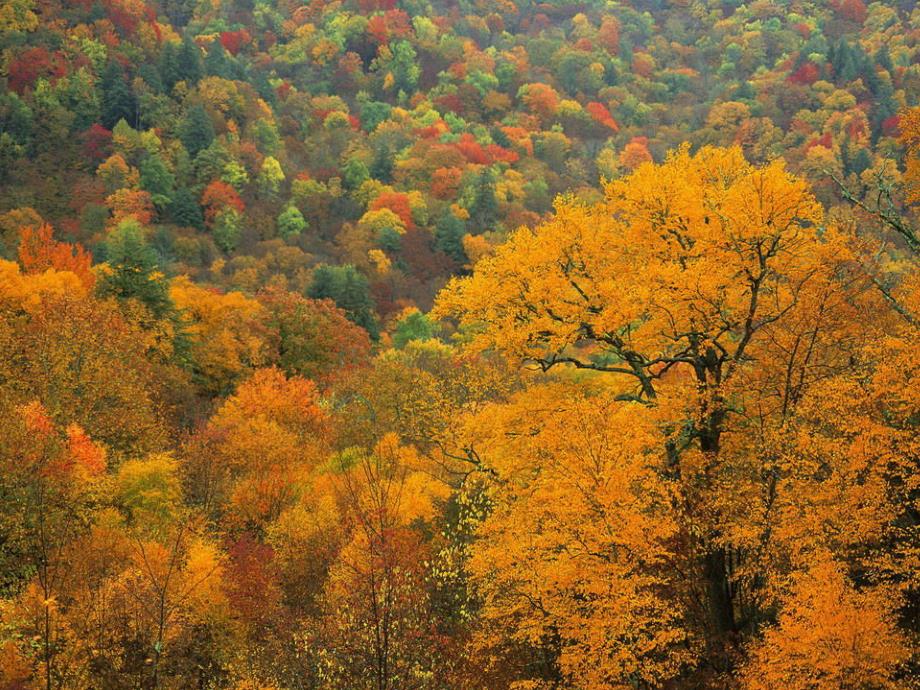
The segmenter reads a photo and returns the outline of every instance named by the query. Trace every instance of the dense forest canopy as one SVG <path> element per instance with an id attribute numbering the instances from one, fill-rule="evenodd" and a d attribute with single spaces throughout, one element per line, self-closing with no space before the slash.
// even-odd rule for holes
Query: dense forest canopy
<path id="1" fill-rule="evenodd" d="M 546 0 L 72 0 L 0 0 L 0 690 L 226 689 L 231 690 L 896 690 L 920 687 L 920 71 L 920 9 L 913 0 Z"/>

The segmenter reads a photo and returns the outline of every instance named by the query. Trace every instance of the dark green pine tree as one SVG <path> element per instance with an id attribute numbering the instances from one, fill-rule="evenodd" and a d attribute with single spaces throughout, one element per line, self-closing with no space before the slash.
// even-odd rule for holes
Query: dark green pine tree
<path id="1" fill-rule="evenodd" d="M 186 81 L 191 85 L 197 84 L 204 74 L 201 51 L 197 44 L 187 35 L 183 39 L 178 51 L 177 57 L 179 66 L 179 78 Z"/>
<path id="2" fill-rule="evenodd" d="M 137 100 L 129 84 L 122 67 L 113 60 L 108 63 L 103 71 L 100 82 L 101 121 L 104 126 L 111 130 L 122 119 L 136 127 L 138 115 Z"/>
<path id="3" fill-rule="evenodd" d="M 157 251 L 148 243 L 144 236 L 144 230 L 134 219 L 123 222 L 111 232 L 103 247 L 106 260 L 110 269 L 98 283 L 98 290 L 101 296 L 111 296 L 121 300 L 136 299 L 147 307 L 154 318 L 160 319 L 171 315 L 174 308 L 168 293 L 168 282 L 162 275 Z"/>
<path id="4" fill-rule="evenodd" d="M 386 145 L 375 149 L 369 170 L 371 177 L 382 182 L 387 183 L 391 182 L 394 168 L 393 153 Z"/>
<path id="5" fill-rule="evenodd" d="M 308 296 L 315 299 L 332 299 L 338 307 L 345 311 L 349 319 L 366 330 L 373 339 L 379 338 L 379 329 L 375 315 L 373 301 L 371 297 L 367 278 L 351 265 L 336 266 L 322 265 L 315 269 L 312 283 L 308 289 Z"/>
<path id="6" fill-rule="evenodd" d="M 225 78 L 229 78 L 232 70 L 227 53 L 220 41 L 216 40 L 211 42 L 204 60 L 204 69 L 207 75 Z"/>
<path id="7" fill-rule="evenodd" d="M 468 259 L 463 248 L 462 239 L 466 232 L 465 223 L 451 212 L 447 212 L 437 223 L 434 234 L 436 247 L 459 263 L 465 263 Z"/>
<path id="8" fill-rule="evenodd" d="M 880 79 L 876 95 L 870 115 L 870 123 L 872 131 L 872 138 L 874 144 L 882 134 L 883 123 L 890 118 L 897 114 L 898 106 L 891 83 L 886 79 Z"/>
<path id="9" fill-rule="evenodd" d="M 875 63 L 890 73 L 893 73 L 894 68 L 887 45 L 882 45 L 875 54 L 874 59 Z"/>
<path id="10" fill-rule="evenodd" d="M 194 14 L 195 0 L 167 0 L 163 3 L 164 9 L 174 27 L 182 27 L 186 26 Z"/>
<path id="11" fill-rule="evenodd" d="M 850 170 L 853 174 L 860 175 L 872 165 L 871 156 L 866 148 L 859 148 L 852 160 L 850 164 Z"/>
<path id="12" fill-rule="evenodd" d="M 843 140 L 840 145 L 840 156 L 841 166 L 845 176 L 849 175 L 851 171 L 851 164 L 850 149 L 852 144 L 850 134 L 846 133 Z"/>
<path id="13" fill-rule="evenodd" d="M 187 187 L 183 186 L 177 189 L 174 193 L 167 209 L 170 218 L 176 225 L 201 229 L 203 226 L 203 216 L 201 208 L 193 193 Z"/>
<path id="14" fill-rule="evenodd" d="M 490 168 L 484 168 L 480 173 L 476 182 L 472 207 L 469 211 L 471 224 L 476 232 L 483 232 L 492 228 L 497 220 L 498 212 L 498 205 L 495 193 L 495 183 L 494 176 Z"/>
<path id="15" fill-rule="evenodd" d="M 163 86 L 166 91 L 171 91 L 177 82 L 182 79 L 182 68 L 179 61 L 179 49 L 174 42 L 166 42 L 161 51 L 158 63 L 158 69 L 161 81 Z"/>
<path id="16" fill-rule="evenodd" d="M 201 151 L 209 147 L 214 140 L 215 134 L 213 123 L 205 109 L 201 104 L 194 104 L 187 112 L 179 127 L 179 137 L 189 154 L 194 157 Z"/>

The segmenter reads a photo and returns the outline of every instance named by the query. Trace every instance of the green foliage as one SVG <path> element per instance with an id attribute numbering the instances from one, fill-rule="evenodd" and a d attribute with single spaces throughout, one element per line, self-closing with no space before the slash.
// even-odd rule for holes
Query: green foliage
<path id="1" fill-rule="evenodd" d="M 97 285 L 97 291 L 102 296 L 112 296 L 122 300 L 136 300 L 146 306 L 155 318 L 163 318 L 171 313 L 173 306 L 168 294 L 168 282 L 161 269 L 158 253 L 146 240 L 143 227 L 134 219 L 124 221 L 111 231 L 104 243 L 104 254 L 108 268 L 103 274 Z"/>
<path id="2" fill-rule="evenodd" d="M 434 337 L 436 332 L 436 326 L 427 315 L 417 310 L 416 309 L 402 318 L 398 321 L 393 332 L 392 338 L 394 346 L 400 349 L 404 348 L 409 342 L 417 340 L 428 340 Z"/>
<path id="3" fill-rule="evenodd" d="M 322 265 L 314 269 L 313 280 L 306 294 L 313 299 L 331 299 L 348 315 L 349 319 L 366 330 L 373 339 L 379 338 L 379 330 L 375 316 L 367 278 L 351 265 L 338 266 Z"/>
<path id="4" fill-rule="evenodd" d="M 299 236 L 308 225 L 302 213 L 296 206 L 290 205 L 281 212 L 278 217 L 276 223 L 278 235 L 286 240 L 290 240 Z"/>
<path id="5" fill-rule="evenodd" d="M 491 169 L 486 168 L 481 171 L 476 179 L 473 189 L 473 196 L 472 203 L 469 209 L 471 227 L 478 232 L 482 232 L 493 229 L 498 213 L 498 205 L 495 193 L 495 178 Z"/>
<path id="6" fill-rule="evenodd" d="M 121 120 L 131 123 L 137 123 L 137 100 L 131 88 L 121 65 L 113 60 L 107 64 L 102 74 L 100 84 L 101 121 L 104 126 L 111 130 Z"/>
<path id="7" fill-rule="evenodd" d="M 205 109 L 201 104 L 194 104 L 187 112 L 179 127 L 179 138 L 189 153 L 193 158 L 211 145 L 215 137 L 213 122 Z"/>
<path id="8" fill-rule="evenodd" d="M 173 195 L 168 207 L 168 213 L 171 220 L 178 225 L 200 229 L 203 228 L 204 220 L 201 208 L 195 196 L 188 188 L 183 186 L 177 189 Z"/>
<path id="9" fill-rule="evenodd" d="M 178 77 L 192 85 L 196 84 L 203 77 L 203 68 L 201 54 L 201 50 L 190 36 L 186 35 L 183 39 L 177 54 L 177 61 L 179 66 Z"/>
<path id="10" fill-rule="evenodd" d="M 115 478 L 115 501 L 125 512 L 132 523 L 148 528 L 156 528 L 176 514 L 182 497 L 177 461 L 167 454 L 156 454 L 143 459 L 127 461 L 121 465 Z"/>
<path id="11" fill-rule="evenodd" d="M 140 163 L 140 180 L 141 188 L 150 193 L 155 205 L 159 208 L 164 208 L 170 204 L 176 179 L 158 154 L 148 154 Z"/>
<path id="12" fill-rule="evenodd" d="M 216 245 L 225 252 L 230 253 L 236 249 L 242 233 L 242 217 L 240 213 L 234 209 L 229 208 L 220 212 L 217 216 L 212 228 L 212 234 Z"/>
<path id="13" fill-rule="evenodd" d="M 459 263 L 465 263 L 467 259 L 461 240 L 466 233 L 466 228 L 464 222 L 452 213 L 445 213 L 438 222 L 435 231 L 435 239 L 436 247 Z"/>
<path id="14" fill-rule="evenodd" d="M 263 196 L 270 197 L 274 197 L 278 194 L 281 184 L 284 180 L 285 176 L 279 161 L 271 156 L 267 156 L 263 162 L 257 180 L 260 192 Z"/>

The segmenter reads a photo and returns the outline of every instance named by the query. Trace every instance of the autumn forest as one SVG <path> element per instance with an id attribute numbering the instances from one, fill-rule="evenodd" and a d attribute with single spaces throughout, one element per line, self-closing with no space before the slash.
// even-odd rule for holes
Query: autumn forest
<path id="1" fill-rule="evenodd" d="M 0 0 L 0 690 L 920 690 L 920 6 L 905 0 Z"/>

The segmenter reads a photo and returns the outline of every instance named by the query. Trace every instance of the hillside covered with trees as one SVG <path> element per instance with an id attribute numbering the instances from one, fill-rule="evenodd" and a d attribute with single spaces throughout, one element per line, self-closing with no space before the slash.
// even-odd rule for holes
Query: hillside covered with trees
<path id="1" fill-rule="evenodd" d="M 893 690 L 920 688 L 920 59 L 920 10 L 912 0 L 609 0 L 514 2 L 507 0 L 1 0 L 0 5 L 0 690 L 226 689 L 231 690 Z"/>

